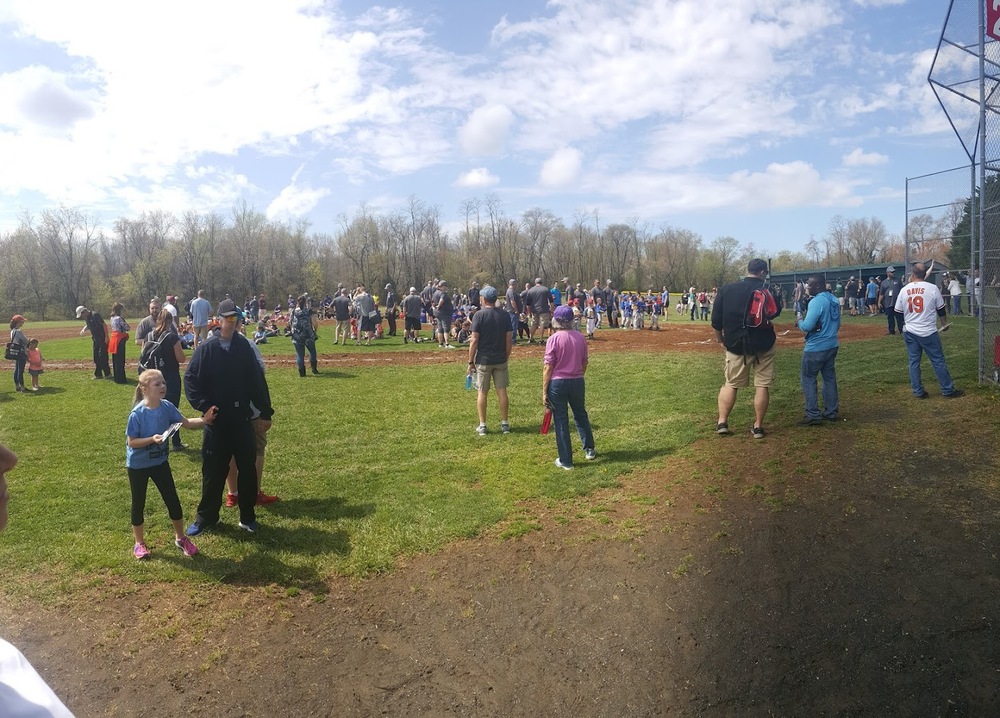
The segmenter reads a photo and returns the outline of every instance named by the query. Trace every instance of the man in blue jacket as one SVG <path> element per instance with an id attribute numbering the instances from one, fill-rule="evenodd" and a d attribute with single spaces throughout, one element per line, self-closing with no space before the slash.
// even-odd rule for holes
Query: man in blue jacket
<path id="1" fill-rule="evenodd" d="M 838 300 L 826 287 L 825 279 L 818 274 L 808 277 L 807 290 L 811 297 L 805 317 L 797 322 L 798 328 L 804 332 L 806 337 L 801 366 L 801 384 L 805 400 L 805 418 L 798 423 L 803 426 L 819 426 L 823 419 L 835 421 L 838 415 L 839 403 L 835 363 L 839 345 L 838 336 L 841 320 L 840 304 Z M 818 383 L 816 378 L 822 375 L 823 410 L 821 415 L 818 403 Z"/>
<path id="2" fill-rule="evenodd" d="M 200 343 L 190 360 L 184 378 L 184 387 L 187 398 L 192 407 L 203 414 L 214 412 L 216 421 L 204 433 L 202 447 L 202 494 L 194 522 L 185 529 L 188 536 L 195 536 L 218 525 L 223 491 L 231 457 L 236 460 L 240 518 L 238 527 L 253 534 L 258 528 L 255 511 L 258 492 L 254 432 L 251 403 L 260 411 L 259 428 L 266 432 L 270 426 L 273 413 L 268 386 L 251 343 L 237 331 L 238 310 L 233 300 L 227 299 L 219 304 L 221 327 L 219 337 Z"/>

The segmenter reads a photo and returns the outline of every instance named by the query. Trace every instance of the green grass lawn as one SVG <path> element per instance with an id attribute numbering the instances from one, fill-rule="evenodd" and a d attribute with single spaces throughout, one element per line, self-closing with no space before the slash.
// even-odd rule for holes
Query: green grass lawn
<path id="1" fill-rule="evenodd" d="M 710 465 L 712 443 L 694 443 L 714 436 L 716 394 L 722 377 L 720 353 L 613 352 L 614 332 L 605 332 L 592 351 L 586 397 L 600 458 L 586 463 L 574 434 L 579 461 L 573 473 L 554 467 L 554 436 L 539 436 L 541 360 L 516 358 L 511 362 L 511 436 L 500 436 L 495 396 L 490 394 L 490 436 L 475 436 L 475 393 L 464 390 L 465 356 L 461 350 L 445 355 L 449 361 L 429 366 L 384 365 L 324 369 L 322 376 L 300 379 L 294 367 L 271 367 L 267 375 L 276 412 L 264 472 L 264 490 L 281 495 L 282 501 L 258 511 L 261 531 L 253 537 L 236 530 L 237 510 L 223 508 L 224 529 L 197 538 L 202 553 L 192 561 L 175 549 L 164 505 L 152 485 L 147 500 L 146 533 L 154 558 L 141 564 L 132 558 L 124 430 L 134 388 L 92 379 L 88 369 L 49 369 L 42 377 L 43 390 L 36 394 L 14 394 L 9 372 L 0 395 L 0 441 L 17 451 L 21 464 L 9 475 L 11 523 L 0 539 L 0 570 L 7 592 L 29 591 L 43 597 L 110 572 L 135 579 L 270 584 L 320 590 L 326 577 L 388 571 L 399 557 L 438 549 L 451 540 L 474 536 L 512 516 L 522 500 L 560 501 L 626 482 L 631 471 L 665 465 L 675 453 L 692 454 Z M 844 414 L 858 416 L 871 403 L 909 400 L 905 349 L 898 337 L 852 343 L 842 347 L 837 365 Z M 778 380 L 768 417 L 772 430 L 785 431 L 803 414 L 798 378 L 799 350 L 784 349 L 778 354 Z M 171 464 L 188 523 L 200 496 L 200 431 L 183 432 L 190 451 L 172 454 Z M 959 319 L 944 340 L 949 365 L 959 387 L 975 389 L 975 324 Z M 90 338 L 46 341 L 41 348 L 48 362 L 90 358 Z M 730 422 L 742 442 L 753 413 L 745 391 Z M 440 351 L 432 344 L 404 347 L 398 337 L 379 342 L 379 351 Z M 291 341 L 282 337 L 263 347 L 265 355 L 292 355 Z M 323 325 L 319 349 L 329 352 L 333 327 Z M 925 364 L 925 380 L 934 397 L 938 396 L 932 371 Z M 139 348 L 129 344 L 130 378 Z M 372 353 L 352 346 L 337 352 Z M 194 415 L 183 400 L 182 413 Z"/>

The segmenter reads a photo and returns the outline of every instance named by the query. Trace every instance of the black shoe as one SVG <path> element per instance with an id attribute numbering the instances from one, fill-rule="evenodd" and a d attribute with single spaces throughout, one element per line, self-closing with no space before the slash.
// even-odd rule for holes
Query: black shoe
<path id="1" fill-rule="evenodd" d="M 915 398 L 920 399 L 927 399 L 929 396 L 928 392 L 925 389 L 921 394 L 917 395 L 915 395 Z"/>
<path id="2" fill-rule="evenodd" d="M 318 375 L 319 373 L 319 372 L 317 368 L 313 367 L 311 371 L 313 373 L 311 374 Z"/>
<path id="3" fill-rule="evenodd" d="M 797 422 L 799 426 L 818 426 L 822 424 L 822 419 L 816 418 L 809 418 L 807 417 Z"/>
<path id="4" fill-rule="evenodd" d="M 836 422 L 841 420 L 838 416 L 827 416 L 823 415 L 823 420 L 831 422 Z"/>
<path id="5" fill-rule="evenodd" d="M 730 433 L 730 430 L 726 422 L 721 422 L 717 424 L 716 433 L 720 435 L 725 435 Z"/>
<path id="6" fill-rule="evenodd" d="M 965 392 L 959 389 L 955 389 L 951 394 L 944 395 L 944 398 L 949 399 L 957 398 L 965 395 Z"/>

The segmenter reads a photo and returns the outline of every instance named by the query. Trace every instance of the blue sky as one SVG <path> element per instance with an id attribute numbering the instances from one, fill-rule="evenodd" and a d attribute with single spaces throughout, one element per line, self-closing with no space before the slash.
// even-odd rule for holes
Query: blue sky
<path id="1" fill-rule="evenodd" d="M 725 234 L 765 251 L 800 250 L 812 235 L 822 240 L 833 216 L 881 218 L 891 233 L 904 231 L 904 179 L 968 163 L 926 80 L 948 7 L 947 0 L 415 0 L 376 6 L 354 0 L 150 1 L 0 0 L 0 232 L 14 229 L 19 214 L 64 204 L 84 208 L 109 228 L 116 217 L 154 209 L 228 213 L 243 198 L 275 220 L 309 219 L 313 231 L 333 233 L 363 203 L 385 213 L 405 207 L 411 195 L 440 209 L 446 228 L 457 229 L 464 199 L 496 193 L 509 217 L 540 206 L 571 222 L 576 211 L 598 210 L 602 224 L 638 218 L 653 230 L 666 225 L 694 230 L 708 243 Z"/>

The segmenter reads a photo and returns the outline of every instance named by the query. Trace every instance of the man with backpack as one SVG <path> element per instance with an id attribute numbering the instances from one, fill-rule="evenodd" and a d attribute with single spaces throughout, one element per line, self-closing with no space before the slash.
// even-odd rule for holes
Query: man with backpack
<path id="1" fill-rule="evenodd" d="M 769 403 L 769 388 L 773 384 L 776 335 L 771 320 L 779 315 L 781 310 L 765 284 L 768 263 L 756 257 L 748 263 L 747 276 L 740 281 L 724 285 L 720 290 L 713 305 L 711 323 L 717 339 L 725 348 L 725 380 L 718 394 L 718 417 L 716 430 L 719 435 L 729 434 L 728 418 L 736 402 L 738 389 L 749 385 L 751 373 L 754 380 L 754 421 L 751 432 L 754 439 L 764 438 L 763 420 Z"/>

